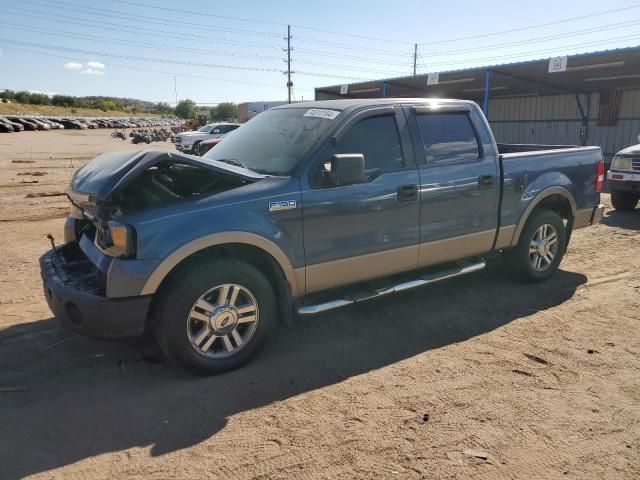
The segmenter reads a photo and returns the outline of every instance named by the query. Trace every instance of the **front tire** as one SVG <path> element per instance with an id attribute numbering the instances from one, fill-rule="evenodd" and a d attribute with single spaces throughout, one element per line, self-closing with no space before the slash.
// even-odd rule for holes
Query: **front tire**
<path id="1" fill-rule="evenodd" d="M 631 191 L 615 190 L 611 190 L 611 198 L 612 204 L 615 209 L 619 211 L 633 211 L 637 204 L 639 199 L 637 194 Z"/>
<path id="2" fill-rule="evenodd" d="M 545 281 L 555 273 L 559 266 L 566 248 L 566 229 L 562 218 L 555 212 L 541 209 L 534 212 L 526 223 L 516 247 L 505 252 L 506 260 L 516 277 L 525 282 L 534 283 Z"/>
<path id="3" fill-rule="evenodd" d="M 191 150 L 191 154 L 196 155 L 200 154 L 199 153 L 199 149 L 200 143 L 199 141 L 194 143 Z"/>
<path id="4" fill-rule="evenodd" d="M 208 375 L 234 370 L 246 364 L 263 346 L 268 332 L 275 323 L 276 311 L 275 295 L 268 281 L 260 271 L 251 265 L 239 261 L 220 259 L 189 265 L 180 271 L 158 292 L 159 300 L 154 309 L 153 331 L 159 345 L 168 358 L 187 370 L 197 374 Z"/>

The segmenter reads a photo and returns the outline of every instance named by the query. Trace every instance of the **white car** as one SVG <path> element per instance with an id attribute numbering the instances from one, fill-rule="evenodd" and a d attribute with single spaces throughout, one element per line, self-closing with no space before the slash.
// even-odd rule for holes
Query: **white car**
<path id="1" fill-rule="evenodd" d="M 200 127 L 197 131 L 184 132 L 175 136 L 175 145 L 177 149 L 182 152 L 197 154 L 199 145 L 201 141 L 217 138 L 238 128 L 241 124 L 229 123 L 213 123 Z"/>

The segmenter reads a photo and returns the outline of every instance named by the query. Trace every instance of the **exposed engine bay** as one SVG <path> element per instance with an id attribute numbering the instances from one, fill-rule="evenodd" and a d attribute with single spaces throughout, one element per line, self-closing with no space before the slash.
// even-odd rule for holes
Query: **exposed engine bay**
<path id="1" fill-rule="evenodd" d="M 247 184 L 248 182 L 236 176 L 210 170 L 202 167 L 165 160 L 150 167 L 112 194 L 109 204 L 115 210 L 115 214 L 124 214 L 150 208 L 158 207 L 182 200 L 200 198 L 224 192 Z"/>
<path id="2" fill-rule="evenodd" d="M 70 194 L 72 205 L 72 216 L 78 220 L 75 224 L 75 231 L 73 237 L 79 240 L 85 235 L 106 253 L 117 255 L 111 250 L 114 244 L 109 224 L 123 215 L 214 195 L 249 184 L 253 180 L 217 169 L 188 163 L 167 155 L 164 159 L 153 161 L 147 168 L 141 169 L 117 186 L 107 198 L 100 202 L 82 202 Z M 136 243 L 132 237 L 128 243 Z"/>

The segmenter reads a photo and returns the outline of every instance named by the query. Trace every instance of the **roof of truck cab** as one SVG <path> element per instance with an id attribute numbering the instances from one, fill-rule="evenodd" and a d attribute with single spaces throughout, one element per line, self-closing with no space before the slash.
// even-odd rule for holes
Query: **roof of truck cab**
<path id="1" fill-rule="evenodd" d="M 337 110 L 342 111 L 354 107 L 379 106 L 390 105 L 407 104 L 414 105 L 418 103 L 431 105 L 435 103 L 448 105 L 455 104 L 476 104 L 470 100 L 448 99 L 404 98 L 370 98 L 368 99 L 351 99 L 329 100 L 303 102 L 281 105 L 273 108 L 270 110 L 293 108 L 311 108 Z"/>

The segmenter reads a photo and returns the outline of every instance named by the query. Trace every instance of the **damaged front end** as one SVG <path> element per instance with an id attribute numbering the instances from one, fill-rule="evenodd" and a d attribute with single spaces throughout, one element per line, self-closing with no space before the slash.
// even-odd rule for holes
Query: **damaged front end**
<path id="1" fill-rule="evenodd" d="M 51 309 L 67 328 L 89 336 L 107 338 L 138 336 L 144 332 L 150 297 L 139 295 L 146 276 L 155 266 L 155 259 L 141 259 L 137 257 L 137 238 L 135 226 L 126 222 L 130 215 L 183 202 L 192 202 L 255 182 L 265 176 L 239 167 L 186 155 L 142 151 L 99 155 L 77 171 L 67 192 L 71 205 L 70 215 L 65 224 L 65 243 L 44 254 L 40 260 L 45 296 Z"/>
<path id="2" fill-rule="evenodd" d="M 120 221 L 121 217 L 141 211 L 204 198 L 243 186 L 261 179 L 266 176 L 238 167 L 197 157 L 161 152 L 131 152 L 127 154 L 117 153 L 101 155 L 77 171 L 67 193 L 72 205 L 72 217 L 75 221 L 65 229 L 67 241 L 77 240 L 87 235 L 102 252 L 112 257 L 125 258 L 135 257 L 136 233 L 132 227 Z"/>

